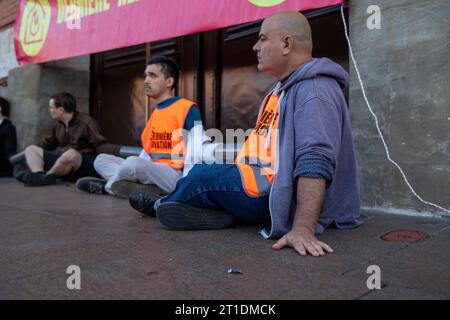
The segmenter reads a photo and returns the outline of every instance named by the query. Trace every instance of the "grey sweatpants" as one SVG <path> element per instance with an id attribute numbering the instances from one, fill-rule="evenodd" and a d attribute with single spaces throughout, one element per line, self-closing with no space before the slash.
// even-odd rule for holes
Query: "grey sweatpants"
<path id="1" fill-rule="evenodd" d="M 150 159 L 146 159 L 135 156 L 131 156 L 126 159 L 107 154 L 101 154 L 96 157 L 94 164 L 95 169 L 107 182 L 105 188 L 108 193 L 113 194 L 111 190 L 111 185 L 118 180 L 126 180 L 146 184 L 155 184 L 164 191 L 168 193 L 172 192 L 175 188 L 177 181 L 182 178 L 182 170 L 176 170 L 168 165 L 154 162 Z"/>

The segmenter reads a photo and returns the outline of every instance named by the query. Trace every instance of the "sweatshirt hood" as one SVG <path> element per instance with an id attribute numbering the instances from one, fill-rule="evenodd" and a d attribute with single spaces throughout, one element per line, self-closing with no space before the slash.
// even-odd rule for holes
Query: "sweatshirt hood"
<path id="1" fill-rule="evenodd" d="M 298 68 L 287 78 L 286 82 L 282 84 L 280 90 L 284 91 L 289 89 L 290 87 L 303 80 L 316 78 L 321 77 L 329 77 L 335 79 L 339 84 L 343 88 L 347 87 L 349 83 L 349 76 L 347 72 L 338 64 L 327 58 L 313 58 L 312 60 L 302 65 Z"/>

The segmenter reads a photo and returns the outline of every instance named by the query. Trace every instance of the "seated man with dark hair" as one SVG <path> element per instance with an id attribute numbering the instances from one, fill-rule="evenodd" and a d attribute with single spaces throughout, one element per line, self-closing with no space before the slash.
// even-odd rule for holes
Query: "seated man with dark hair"
<path id="1" fill-rule="evenodd" d="M 34 145 L 28 146 L 25 150 L 25 156 L 27 164 L 30 170 L 17 176 L 17 179 L 30 186 L 39 186 L 55 184 L 57 177 L 67 181 L 75 181 L 84 176 L 96 175 L 93 165 L 96 155 L 96 149 L 107 141 L 105 140 L 96 121 L 86 114 L 76 111 L 76 100 L 70 93 L 59 93 L 51 97 L 49 101 L 49 111 L 51 116 L 56 122 L 53 128 L 52 135 L 46 139 L 38 146 Z"/>
<path id="2" fill-rule="evenodd" d="M 17 141 L 16 136 L 16 130 L 14 126 L 8 118 L 9 116 L 10 105 L 8 101 L 2 97 L 0 97 L 0 177 L 7 177 L 12 176 L 13 168 L 12 164 L 9 162 L 9 158 L 15 154 L 16 152 Z"/>
<path id="3" fill-rule="evenodd" d="M 139 156 L 131 156 L 126 159 L 106 154 L 99 154 L 94 163 L 95 170 L 105 179 L 98 179 L 91 177 L 86 177 L 77 181 L 76 185 L 79 190 L 86 192 L 100 194 L 109 194 L 124 198 L 128 198 L 135 191 L 146 191 L 154 193 L 168 193 L 174 190 L 177 182 L 188 170 L 190 163 L 195 162 L 194 148 L 201 149 L 201 144 L 210 140 L 204 134 L 200 112 L 195 102 L 175 96 L 174 92 L 179 78 L 179 67 L 173 59 L 162 56 L 155 56 L 148 63 L 145 70 L 144 90 L 146 94 L 156 105 L 141 135 L 141 141 L 143 149 Z"/>

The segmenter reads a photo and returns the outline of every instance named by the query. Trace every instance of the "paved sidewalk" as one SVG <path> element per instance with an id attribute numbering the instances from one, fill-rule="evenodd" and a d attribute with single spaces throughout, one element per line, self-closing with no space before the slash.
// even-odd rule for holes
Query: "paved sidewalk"
<path id="1" fill-rule="evenodd" d="M 448 271 L 450 258 L 450 219 L 435 219 L 376 214 L 366 214 L 364 225 L 358 229 L 341 231 L 329 230 L 319 238 L 333 246 L 335 253 L 322 258 L 300 257 L 292 250 L 275 251 L 271 249 L 273 241 L 262 239 L 258 234 L 258 228 L 250 226 L 237 226 L 226 230 L 212 231 L 168 231 L 155 218 L 142 218 L 123 200 L 112 197 L 86 194 L 77 191 L 71 183 L 38 188 L 26 187 L 12 179 L 0 179 L 0 299 L 450 299 L 450 275 Z M 396 229 L 414 229 L 428 233 L 431 237 L 414 244 L 398 244 L 381 240 L 380 235 Z M 366 285 L 368 275 L 365 271 L 369 265 L 377 265 L 381 268 L 382 290 L 369 290 Z M 66 268 L 71 265 L 78 265 L 81 269 L 81 290 L 68 290 Z M 228 268 L 240 268 L 244 274 L 227 274 Z"/>

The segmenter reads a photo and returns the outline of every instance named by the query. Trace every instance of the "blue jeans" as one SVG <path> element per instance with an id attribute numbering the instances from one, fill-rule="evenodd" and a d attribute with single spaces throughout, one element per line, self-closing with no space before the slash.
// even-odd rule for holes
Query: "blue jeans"
<path id="1" fill-rule="evenodd" d="M 239 171 L 236 165 L 222 164 L 198 164 L 194 166 L 186 177 L 178 181 L 175 190 L 167 196 L 161 199 L 159 203 L 170 202 L 181 202 L 196 207 L 223 209 L 231 214 L 238 219 L 248 223 L 264 226 L 270 225 L 271 221 L 269 209 L 269 196 L 257 198 L 248 196 L 243 188 Z"/>

